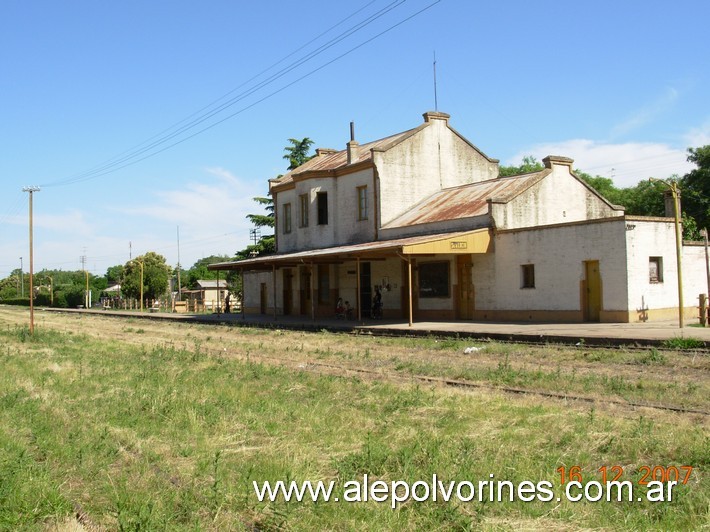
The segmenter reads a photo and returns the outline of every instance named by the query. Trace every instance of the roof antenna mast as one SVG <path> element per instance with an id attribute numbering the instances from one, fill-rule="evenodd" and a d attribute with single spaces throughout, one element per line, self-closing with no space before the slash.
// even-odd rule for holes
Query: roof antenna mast
<path id="1" fill-rule="evenodd" d="M 437 84 L 436 63 L 436 53 L 434 50 L 433 72 L 434 89 L 434 93 L 435 111 L 438 112 L 438 107 L 437 88 Z"/>

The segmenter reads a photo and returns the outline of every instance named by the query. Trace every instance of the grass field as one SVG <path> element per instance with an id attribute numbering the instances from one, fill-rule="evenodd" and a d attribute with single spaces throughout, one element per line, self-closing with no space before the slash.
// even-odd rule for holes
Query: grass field
<path id="1" fill-rule="evenodd" d="M 710 484 L 706 470 L 710 461 L 708 426 L 710 365 L 707 355 L 654 350 L 625 351 L 546 346 L 534 347 L 479 342 L 482 351 L 467 356 L 462 350 L 471 343 L 452 340 L 388 338 L 152 322 L 94 316 L 39 313 L 34 336 L 26 329 L 27 310 L 0 307 L 0 525 L 1 529 L 76 530 L 200 529 L 217 530 L 327 529 L 352 530 L 582 529 L 693 530 L 710 528 Z M 580 467 L 585 480 L 600 480 L 599 467 L 623 466 L 625 479 L 638 483 L 645 466 L 693 466 L 688 483 L 675 488 L 673 502 L 490 502 L 405 502 L 393 510 L 387 502 L 258 502 L 252 481 L 359 480 L 430 480 L 433 474 L 447 481 L 502 479 L 560 484 L 559 468 Z M 416 376 L 456 379 L 479 387 L 471 388 L 421 383 Z M 569 395 L 567 401 L 544 394 Z M 692 412 L 666 411 L 663 406 Z"/>

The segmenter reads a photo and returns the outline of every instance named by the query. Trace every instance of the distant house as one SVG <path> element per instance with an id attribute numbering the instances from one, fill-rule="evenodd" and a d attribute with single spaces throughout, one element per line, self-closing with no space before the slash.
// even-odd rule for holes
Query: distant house
<path id="1" fill-rule="evenodd" d="M 216 309 L 218 306 L 223 307 L 228 290 L 227 282 L 224 280 L 199 280 L 196 282 L 197 288 L 193 289 L 182 288 L 181 293 L 183 299 L 197 305 L 195 308 Z"/>
<path id="2" fill-rule="evenodd" d="M 547 156 L 542 171 L 510 177 L 499 177 L 499 165 L 451 127 L 447 113 L 425 112 L 423 125 L 361 146 L 352 137 L 344 150 L 319 149 L 312 160 L 269 183 L 275 209 L 277 254 L 211 265 L 212 270 L 240 270 L 243 274 L 244 312 L 279 315 L 332 316 L 337 299 L 347 300 L 361 318 L 369 315 L 374 293 L 381 292 L 385 317 L 415 320 L 443 319 L 628 322 L 677 317 L 678 291 L 673 219 L 625 216 L 623 207 L 611 204 L 574 174 L 572 158 Z M 706 291 L 703 248 L 687 243 L 683 246 L 686 316 L 695 316 L 697 295 Z"/>

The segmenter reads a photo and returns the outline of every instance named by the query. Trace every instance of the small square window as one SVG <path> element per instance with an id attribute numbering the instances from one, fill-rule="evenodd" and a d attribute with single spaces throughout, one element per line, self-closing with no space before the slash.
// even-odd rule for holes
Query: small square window
<path id="1" fill-rule="evenodd" d="M 535 288 L 535 273 L 534 264 L 528 264 L 524 265 L 521 265 L 521 288 Z"/>
<path id="2" fill-rule="evenodd" d="M 663 283 L 663 257 L 649 257 L 649 283 Z"/>

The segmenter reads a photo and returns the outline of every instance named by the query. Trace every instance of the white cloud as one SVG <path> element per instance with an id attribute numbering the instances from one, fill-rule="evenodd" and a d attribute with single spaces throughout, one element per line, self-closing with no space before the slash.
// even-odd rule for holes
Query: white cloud
<path id="1" fill-rule="evenodd" d="M 686 142 L 689 147 L 698 147 L 710 144 L 710 119 L 707 119 L 704 123 L 697 127 L 690 130 L 684 137 Z"/>
<path id="2" fill-rule="evenodd" d="M 671 108 L 678 99 L 679 93 L 675 88 L 669 88 L 663 95 L 648 105 L 638 110 L 632 115 L 612 128 L 611 134 L 611 138 L 617 138 L 642 127 L 650 123 L 659 116 Z"/>
<path id="3" fill-rule="evenodd" d="M 246 182 L 236 177 L 230 172 L 222 168 L 207 168 L 205 172 L 207 180 L 190 182 L 176 189 L 155 192 L 153 203 L 120 210 L 125 214 L 146 219 L 146 224 L 150 224 L 149 219 L 165 222 L 180 227 L 181 249 L 181 263 L 189 267 L 197 259 L 207 255 L 222 253 L 232 254 L 247 244 L 251 223 L 246 219 L 246 215 L 252 213 L 264 213 L 263 208 L 252 199 L 256 196 L 265 196 L 263 183 Z M 177 262 L 177 246 L 174 240 L 165 243 L 164 250 L 170 262 Z M 154 245 L 155 239 L 150 238 L 152 249 L 156 249 Z M 141 247 L 137 240 L 137 250 Z"/>
<path id="4" fill-rule="evenodd" d="M 685 150 L 677 149 L 661 143 L 650 143 L 632 142 L 615 144 L 585 139 L 572 139 L 572 140 L 534 145 L 520 151 L 504 164 L 518 165 L 524 156 L 531 155 L 540 160 L 548 155 L 559 155 L 574 158 L 574 167 L 589 174 L 613 177 L 616 187 L 635 186 L 639 181 L 654 177 L 663 179 L 675 174 L 682 176 L 694 167 L 686 159 L 687 155 Z"/>
<path id="5" fill-rule="evenodd" d="M 245 226 L 249 224 L 244 218 L 248 212 L 259 212 L 259 207 L 252 198 L 258 195 L 263 195 L 263 187 L 240 180 L 228 171 L 221 168 L 211 168 L 206 170 L 207 174 L 216 178 L 207 183 L 203 182 L 190 182 L 178 189 L 159 191 L 154 194 L 155 203 L 122 210 L 128 214 L 148 217 L 191 228 L 195 232 L 209 233 L 238 225 Z"/>

